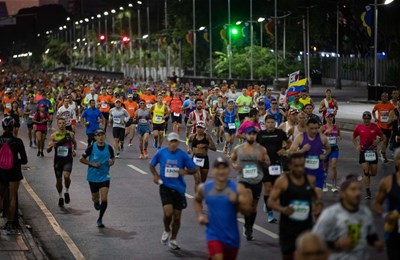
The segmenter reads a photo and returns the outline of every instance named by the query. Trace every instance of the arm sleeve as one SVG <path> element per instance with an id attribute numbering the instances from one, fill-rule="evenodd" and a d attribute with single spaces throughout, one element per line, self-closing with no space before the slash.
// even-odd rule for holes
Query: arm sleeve
<path id="1" fill-rule="evenodd" d="M 90 145 L 85 151 L 82 155 L 82 158 L 83 156 L 86 160 L 91 154 L 93 149 L 93 145 Z"/>

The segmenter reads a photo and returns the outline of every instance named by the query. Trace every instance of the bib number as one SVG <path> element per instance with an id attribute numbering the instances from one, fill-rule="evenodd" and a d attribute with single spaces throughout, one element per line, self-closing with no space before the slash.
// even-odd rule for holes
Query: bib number
<path id="1" fill-rule="evenodd" d="M 180 117 L 180 114 L 175 112 L 172 114 L 176 117 Z"/>
<path id="2" fill-rule="evenodd" d="M 142 124 L 146 124 L 149 122 L 145 119 L 139 119 L 139 123 Z"/>
<path id="3" fill-rule="evenodd" d="M 194 162 L 196 166 L 203 167 L 204 167 L 205 162 L 205 158 L 199 158 L 195 156 L 194 158 L 193 156 L 193 162 Z"/>
<path id="4" fill-rule="evenodd" d="M 179 168 L 175 167 L 166 167 L 165 170 L 165 177 L 168 178 L 178 178 L 179 176 L 179 172 L 178 174 Z"/>
<path id="5" fill-rule="evenodd" d="M 155 122 L 162 122 L 163 121 L 163 117 L 161 116 L 156 116 L 155 118 Z"/>
<path id="6" fill-rule="evenodd" d="M 318 156 L 308 156 L 305 161 L 305 168 L 312 170 L 315 170 L 319 168 L 319 160 Z"/>
<path id="7" fill-rule="evenodd" d="M 337 140 L 336 136 L 329 136 L 328 139 L 328 141 L 331 146 L 335 146 L 337 144 Z"/>
<path id="8" fill-rule="evenodd" d="M 107 103 L 102 103 L 101 108 L 107 108 L 108 104 L 107 106 Z"/>
<path id="9" fill-rule="evenodd" d="M 6 107 L 7 109 L 11 109 L 11 103 L 6 103 Z"/>
<path id="10" fill-rule="evenodd" d="M 365 150 L 364 157 L 366 162 L 371 162 L 376 160 L 376 153 L 374 151 L 370 150 L 366 151 Z"/>
<path id="11" fill-rule="evenodd" d="M 114 117 L 113 119 L 114 123 L 120 124 L 121 123 L 121 119 L 118 117 Z"/>
<path id="12" fill-rule="evenodd" d="M 243 177 L 246 178 L 256 178 L 258 174 L 257 166 L 254 164 L 250 164 L 252 165 L 245 165 L 245 167 L 243 169 Z"/>
<path id="13" fill-rule="evenodd" d="M 145 106 L 149 109 L 152 107 L 152 104 L 150 103 Z"/>
<path id="14" fill-rule="evenodd" d="M 244 112 L 246 113 L 250 112 L 250 107 L 248 106 L 244 106 L 243 109 Z"/>
<path id="15" fill-rule="evenodd" d="M 228 128 L 231 129 L 236 129 L 236 124 L 234 123 L 228 123 Z"/>
<path id="16" fill-rule="evenodd" d="M 57 147 L 57 155 L 60 157 L 67 157 L 68 153 L 68 149 L 69 151 L 68 147 L 64 146 L 61 146 Z"/>
<path id="17" fill-rule="evenodd" d="M 385 113 L 382 112 L 380 117 L 380 121 L 384 123 L 387 123 L 389 118 L 388 113 L 385 112 Z"/>
<path id="18" fill-rule="evenodd" d="M 295 200 L 290 203 L 290 206 L 292 206 L 294 210 L 294 213 L 288 217 L 291 219 L 297 221 L 304 221 L 308 219 L 310 211 L 310 203 L 307 201 L 303 201 Z"/>
<path id="19" fill-rule="evenodd" d="M 279 176 L 281 173 L 281 169 L 280 165 L 272 165 L 268 167 L 269 173 L 272 176 Z"/>

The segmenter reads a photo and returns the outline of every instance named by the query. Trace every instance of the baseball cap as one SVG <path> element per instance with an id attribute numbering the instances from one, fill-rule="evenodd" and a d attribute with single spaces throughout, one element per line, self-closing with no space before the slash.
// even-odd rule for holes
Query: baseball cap
<path id="1" fill-rule="evenodd" d="M 251 126 L 247 128 L 244 130 L 244 131 L 245 134 L 254 133 L 252 132 L 257 133 L 258 132 L 256 128 L 253 126 Z"/>
<path id="2" fill-rule="evenodd" d="M 104 134 L 105 134 L 105 131 L 102 129 L 100 128 L 95 131 L 95 135 Z"/>
<path id="3" fill-rule="evenodd" d="M 127 97 L 129 98 L 133 98 L 133 95 L 132 94 L 128 94 Z"/>
<path id="4" fill-rule="evenodd" d="M 223 84 L 227 84 L 227 81 L 225 80 L 222 81 Z"/>
<path id="5" fill-rule="evenodd" d="M 211 84 L 209 85 L 214 86 L 215 85 L 215 81 L 211 81 Z"/>
<path id="6" fill-rule="evenodd" d="M 213 167 L 216 168 L 221 166 L 228 167 L 229 167 L 229 161 L 224 157 L 221 156 L 217 157 L 213 164 Z"/>
<path id="7" fill-rule="evenodd" d="M 173 132 L 172 132 L 168 134 L 167 139 L 169 141 L 179 140 L 179 135 L 177 133 Z"/>
<path id="8" fill-rule="evenodd" d="M 206 126 L 204 121 L 198 121 L 196 125 L 198 127 L 205 128 Z"/>
<path id="9" fill-rule="evenodd" d="M 231 99 L 230 99 L 226 102 L 229 104 L 234 104 L 235 102 L 235 100 Z"/>
<path id="10" fill-rule="evenodd" d="M 9 88 L 7 88 L 5 92 L 6 93 L 12 93 L 12 90 Z"/>
<path id="11" fill-rule="evenodd" d="M 121 100 L 120 99 L 116 99 L 114 103 L 121 102 Z"/>

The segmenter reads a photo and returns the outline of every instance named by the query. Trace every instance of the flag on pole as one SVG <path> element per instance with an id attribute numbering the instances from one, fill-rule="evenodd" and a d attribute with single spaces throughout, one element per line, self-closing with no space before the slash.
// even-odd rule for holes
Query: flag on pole
<path id="1" fill-rule="evenodd" d="M 288 88 L 286 91 L 286 97 L 288 101 L 288 102 L 292 102 L 294 100 L 294 96 L 301 92 L 303 90 L 304 90 L 307 83 L 307 78 L 305 78 L 303 79 L 288 85 L 290 86 Z"/>
<path id="2" fill-rule="evenodd" d="M 289 85 L 298 81 L 299 81 L 299 79 L 300 71 L 296 71 L 296 72 L 291 73 L 289 77 Z"/>
<path id="3" fill-rule="evenodd" d="M 369 37 L 373 36 L 372 35 L 373 17 L 373 10 L 371 6 L 369 5 L 368 5 L 365 7 L 366 11 L 361 14 L 361 19 L 363 23 L 363 26 L 366 27 L 367 32 Z"/>
<path id="4" fill-rule="evenodd" d="M 274 36 L 274 19 L 269 19 L 268 23 L 265 24 L 265 30 L 268 35 L 270 35 L 270 36 L 273 40 Z"/>
<path id="5" fill-rule="evenodd" d="M 190 31 L 186 34 L 186 38 L 185 36 L 187 43 L 189 43 L 192 47 L 193 43 L 193 33 L 194 32 Z"/>
<path id="6" fill-rule="evenodd" d="M 222 40 L 223 40 L 225 44 L 228 44 L 227 36 L 226 32 L 226 28 L 224 28 L 220 30 L 220 36 Z"/>

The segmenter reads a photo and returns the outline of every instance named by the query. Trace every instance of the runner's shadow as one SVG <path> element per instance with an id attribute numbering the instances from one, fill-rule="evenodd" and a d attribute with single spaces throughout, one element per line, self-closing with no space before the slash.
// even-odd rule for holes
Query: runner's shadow
<path id="1" fill-rule="evenodd" d="M 97 236 L 102 237 L 115 238 L 119 238 L 123 240 L 129 240 L 134 239 L 134 238 L 137 234 L 137 232 L 131 231 L 133 232 L 128 232 L 121 230 L 119 230 L 112 228 L 107 227 L 99 229 L 99 234 L 97 234 Z"/>
<path id="2" fill-rule="evenodd" d="M 197 259 L 206 259 L 208 258 L 208 254 L 202 251 L 190 251 L 182 249 L 178 250 L 170 250 L 171 254 L 172 254 L 176 257 L 182 258 Z"/>
<path id="3" fill-rule="evenodd" d="M 70 214 L 76 216 L 80 216 L 82 215 L 90 212 L 90 210 L 85 210 L 77 209 L 69 207 L 65 208 L 65 207 L 61 208 L 60 207 L 61 212 L 63 212 L 65 214 Z"/>

